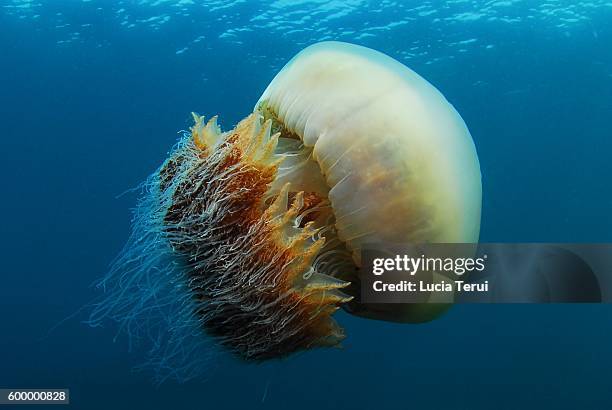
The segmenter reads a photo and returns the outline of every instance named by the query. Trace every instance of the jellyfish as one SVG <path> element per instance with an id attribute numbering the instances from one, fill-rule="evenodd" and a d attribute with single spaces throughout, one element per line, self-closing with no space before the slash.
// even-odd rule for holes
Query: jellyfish
<path id="1" fill-rule="evenodd" d="M 360 299 L 361 250 L 365 244 L 478 242 L 481 206 L 481 175 L 475 147 L 466 125 L 455 109 L 434 86 L 392 57 L 361 46 L 337 42 L 322 42 L 305 48 L 286 64 L 265 90 L 252 111 L 231 130 L 221 131 L 215 116 L 207 120 L 193 113 L 194 125 L 181 138 L 162 165 L 143 183 L 143 195 L 134 212 L 132 236 L 99 285 L 105 290 L 100 302 L 96 303 L 90 321 L 97 325 L 111 318 L 132 337 L 149 336 L 153 341 L 152 356 L 157 367 L 190 370 L 211 341 L 245 360 L 255 362 L 282 357 L 311 348 L 339 346 L 346 334 L 333 315 L 339 308 L 362 318 L 408 323 L 431 321 L 447 308 L 447 304 L 366 304 Z"/>

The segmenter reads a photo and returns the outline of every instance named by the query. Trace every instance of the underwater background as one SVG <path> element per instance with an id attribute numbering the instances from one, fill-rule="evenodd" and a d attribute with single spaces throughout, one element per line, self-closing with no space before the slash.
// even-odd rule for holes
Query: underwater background
<path id="1" fill-rule="evenodd" d="M 194 0 L 72 1 L 0 0 L 0 216 L 0 279 L 0 388 L 70 388 L 72 408 L 220 409 L 225 408 L 441 409 L 612 408 L 612 305 L 509 305 L 457 306 L 436 322 L 419 325 L 402 325 L 358 319 L 341 312 L 335 316 L 348 333 L 343 349 L 315 350 L 260 365 L 244 364 L 222 352 L 214 352 L 205 378 L 180 384 L 170 380 L 156 387 L 149 372 L 132 370 L 144 360 L 143 346 L 128 351 L 128 340 L 111 325 L 92 329 L 82 322 L 88 317 L 78 310 L 98 295 L 92 283 L 104 274 L 126 240 L 137 193 L 129 192 L 160 164 L 183 130 L 192 125 L 191 110 L 209 117 L 217 113 L 225 131 L 251 111 L 263 89 L 288 59 L 312 42 L 334 39 L 366 45 L 398 59 L 437 86 L 465 119 L 475 141 L 483 174 L 482 242 L 612 242 L 612 2 L 608 0 L 573 1 L 485 0 L 422 1 L 224 0 L 198 2 Z"/>

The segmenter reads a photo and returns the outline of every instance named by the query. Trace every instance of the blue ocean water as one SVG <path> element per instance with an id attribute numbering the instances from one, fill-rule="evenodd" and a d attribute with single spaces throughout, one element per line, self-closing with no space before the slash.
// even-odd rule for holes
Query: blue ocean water
<path id="1" fill-rule="evenodd" d="M 252 408 L 419 409 L 612 408 L 612 308 L 608 306 L 457 306 L 441 319 L 424 325 L 401 325 L 357 319 L 341 312 L 336 317 L 349 335 L 342 349 L 314 350 L 279 361 L 253 366 L 219 353 L 204 380 L 153 385 L 150 373 L 131 370 L 142 361 L 143 351 L 128 352 L 128 341 L 111 326 L 92 329 L 81 323 L 87 316 L 79 314 L 56 326 L 97 296 L 91 284 L 102 275 L 127 238 L 135 193 L 121 194 L 137 185 L 160 164 L 182 130 L 191 126 L 190 111 L 219 116 L 222 127 L 228 129 L 249 112 L 274 74 L 297 52 L 313 42 L 330 39 L 353 42 L 380 50 L 403 62 L 438 87 L 463 116 L 476 143 L 483 173 L 482 241 L 612 242 L 612 131 L 612 3 L 608 0 L 535 2 L 527 0 L 490 1 L 478 0 L 428 1 L 221 0 L 202 2 L 188 0 L 82 1 L 7 0 L 0 2 L 0 172 L 2 176 L 0 252 L 2 256 L 0 294 L 0 388 L 70 388 L 73 409 L 139 408 L 160 409 Z"/>

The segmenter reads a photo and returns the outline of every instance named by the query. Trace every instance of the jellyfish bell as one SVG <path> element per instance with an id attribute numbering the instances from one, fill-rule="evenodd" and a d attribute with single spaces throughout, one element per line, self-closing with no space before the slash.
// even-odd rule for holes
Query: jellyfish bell
<path id="1" fill-rule="evenodd" d="M 336 218 L 336 228 L 357 261 L 361 243 L 382 241 L 455 243 L 478 241 L 480 222 L 481 188 L 479 163 L 471 136 L 459 114 L 437 89 L 413 71 L 386 55 L 364 47 L 338 42 L 325 42 L 308 47 L 291 60 L 278 74 L 264 92 L 256 106 L 256 110 L 280 123 L 284 129 L 299 137 L 305 146 L 312 149 L 312 155 L 325 179 Z"/>
<path id="2" fill-rule="evenodd" d="M 266 118 L 271 118 L 283 135 L 297 136 L 318 166 L 297 169 L 288 177 L 278 179 L 277 184 L 290 178 L 294 190 L 309 189 L 313 181 L 319 181 L 333 211 L 337 236 L 351 253 L 355 266 L 361 267 L 360 252 L 363 244 L 406 243 L 473 243 L 478 241 L 481 209 L 481 181 L 479 164 L 472 138 L 460 115 L 436 88 L 413 71 L 390 57 L 368 48 L 340 42 L 322 42 L 309 47 L 298 54 L 279 72 L 258 101 L 256 108 Z M 358 286 L 352 286 L 356 299 L 346 306 L 351 313 L 372 318 L 403 322 L 419 322 L 434 319 L 446 306 L 431 304 L 380 305 L 358 303 Z M 359 276 L 343 274 L 352 284 L 359 283 Z"/>
<path id="3" fill-rule="evenodd" d="M 120 322 L 129 333 L 150 333 L 149 324 L 163 336 L 154 340 L 157 362 L 166 363 L 168 355 L 184 364 L 198 351 L 188 343 L 200 345 L 205 333 L 242 358 L 254 361 L 280 357 L 316 346 L 338 346 L 346 334 L 331 316 L 341 307 L 358 316 L 400 322 L 430 321 L 446 307 L 442 304 L 388 305 L 364 304 L 359 299 L 361 248 L 367 243 L 477 242 L 479 232 L 481 191 L 479 164 L 471 137 L 459 114 L 432 85 L 392 58 L 366 48 L 343 43 L 325 42 L 308 47 L 291 60 L 269 84 L 252 112 L 233 129 L 223 133 L 215 121 L 194 114 L 195 124 L 148 181 L 134 220 L 132 237 L 102 283 L 107 291 L 103 300 L 95 306 L 91 321 L 96 325 L 108 317 Z"/>

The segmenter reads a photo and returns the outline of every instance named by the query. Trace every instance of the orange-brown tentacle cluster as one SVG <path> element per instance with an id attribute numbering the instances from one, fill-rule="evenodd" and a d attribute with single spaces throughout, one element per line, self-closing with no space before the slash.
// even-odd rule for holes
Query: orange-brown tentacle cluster
<path id="1" fill-rule="evenodd" d="M 276 175 L 281 158 L 274 153 L 279 134 L 271 135 L 271 120 L 263 123 L 259 114 L 252 114 L 237 125 L 231 132 L 221 133 L 214 118 L 204 125 L 202 117 L 196 116 L 191 141 L 175 152 L 160 171 L 160 190 L 171 190 L 172 200 L 164 219 L 165 231 L 173 248 L 186 261 L 187 279 L 197 305 L 197 314 L 206 330 L 220 339 L 223 344 L 246 359 L 258 360 L 282 356 L 299 350 L 317 346 L 335 346 L 344 338 L 343 332 L 331 316 L 341 304 L 352 299 L 338 290 L 349 284 L 314 271 L 315 261 L 326 240 L 318 234 L 316 207 L 327 200 L 312 193 L 292 192 L 288 183 L 267 204 L 265 198 Z"/>

